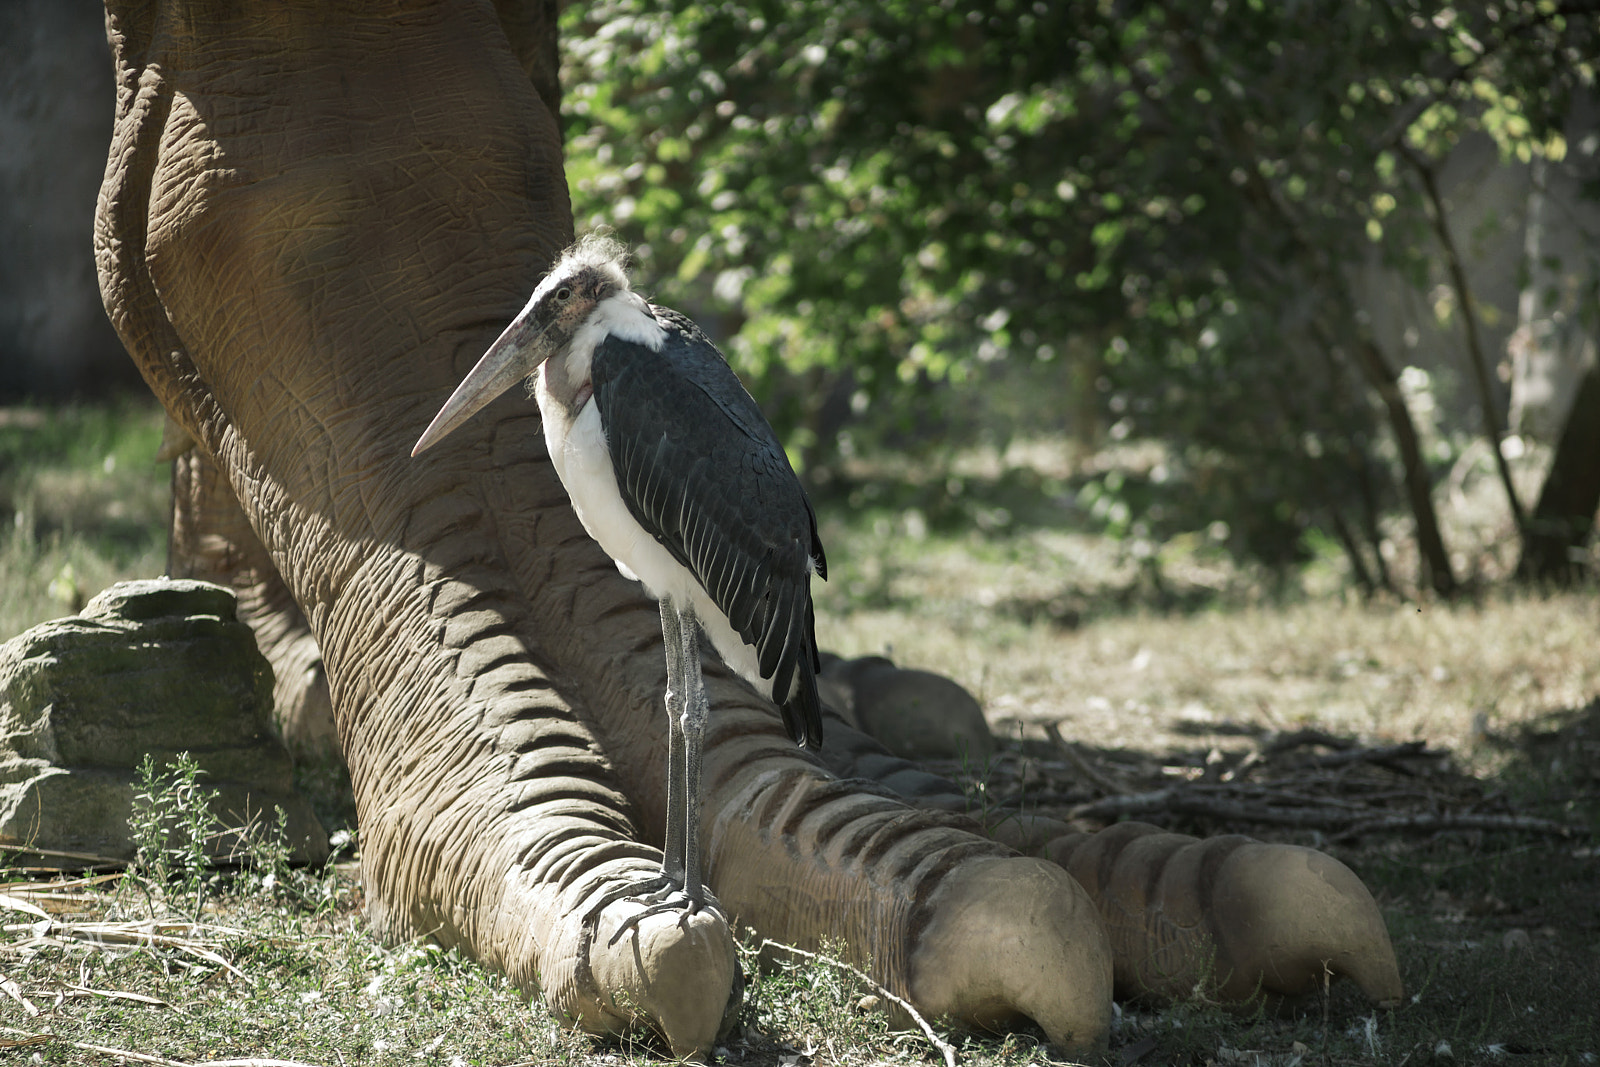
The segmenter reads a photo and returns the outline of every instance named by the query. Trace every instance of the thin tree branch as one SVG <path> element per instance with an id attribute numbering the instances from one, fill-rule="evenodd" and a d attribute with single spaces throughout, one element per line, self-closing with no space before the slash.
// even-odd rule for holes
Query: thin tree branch
<path id="1" fill-rule="evenodd" d="M 1451 283 L 1462 311 L 1468 355 L 1483 414 L 1484 431 L 1491 444 L 1494 457 L 1520 541 L 1525 544 L 1527 536 L 1527 517 L 1516 492 L 1507 460 L 1501 447 L 1504 434 L 1478 330 L 1478 316 L 1473 295 L 1467 280 L 1462 258 L 1452 236 L 1433 166 L 1402 141 L 1396 144 L 1396 150 L 1417 173 L 1424 192 L 1428 215 L 1444 252 Z"/>
<path id="2" fill-rule="evenodd" d="M 1329 802 L 1301 795 L 1278 794 L 1279 799 L 1300 802 L 1295 806 L 1272 806 L 1270 791 L 1254 789 L 1248 798 L 1239 796 L 1237 788 L 1192 785 L 1106 798 L 1072 808 L 1067 819 L 1110 819 L 1159 813 L 1192 815 L 1235 822 L 1323 830 L 1346 837 L 1375 833 L 1430 833 L 1451 830 L 1471 830 L 1536 833 L 1569 838 L 1585 836 L 1587 829 L 1537 817 L 1507 814 L 1435 813 L 1386 814 L 1371 806 Z"/>

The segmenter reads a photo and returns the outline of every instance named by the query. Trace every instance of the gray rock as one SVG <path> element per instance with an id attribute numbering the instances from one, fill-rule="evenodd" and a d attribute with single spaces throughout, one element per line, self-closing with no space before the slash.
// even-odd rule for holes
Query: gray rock
<path id="1" fill-rule="evenodd" d="M 957 682 L 932 672 L 897 667 L 892 661 L 878 655 L 849 660 L 827 659 L 821 676 L 831 692 L 842 698 L 844 715 L 895 755 L 911 760 L 964 758 L 980 764 L 993 756 L 994 741 L 978 701 Z"/>
<path id="2" fill-rule="evenodd" d="M 29 862 L 70 868 L 96 859 L 125 861 L 133 857 L 128 828 L 137 768 L 147 754 L 160 770 L 188 751 L 204 772 L 200 784 L 218 794 L 213 809 L 228 827 L 274 826 L 277 806 L 286 812 L 288 839 L 297 860 L 320 863 L 328 853 L 326 836 L 307 802 L 294 791 L 290 758 L 271 727 L 273 677 L 249 627 L 237 619 L 234 593 L 200 581 L 159 579 L 115 584 L 88 602 L 81 615 L 47 622 L 0 646 L 0 849 L 24 849 Z M 224 835 L 210 850 L 221 859 L 240 844 L 237 835 Z"/>

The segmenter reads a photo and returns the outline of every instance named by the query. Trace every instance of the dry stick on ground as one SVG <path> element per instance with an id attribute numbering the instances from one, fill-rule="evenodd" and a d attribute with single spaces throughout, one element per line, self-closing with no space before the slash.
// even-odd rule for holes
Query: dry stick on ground
<path id="1" fill-rule="evenodd" d="M 1043 726 L 1051 741 L 1066 757 L 1076 770 L 1094 786 L 1107 794 L 1119 795 L 1128 793 L 1128 789 L 1124 786 L 1100 772 L 1081 752 L 1078 747 L 1064 738 L 1056 724 L 1048 722 Z"/>
<path id="2" fill-rule="evenodd" d="M 95 870 L 119 870 L 127 866 L 127 860 L 98 854 L 55 850 L 42 848 L 9 846 L 6 850 L 10 857 L 17 859 L 25 857 L 37 857 L 43 859 L 64 860 L 76 868 Z M 22 867 L 23 871 L 54 872 L 60 869 L 51 867 L 39 868 Z"/>
<path id="3" fill-rule="evenodd" d="M 36 916 L 47 920 L 51 918 L 49 914 L 35 905 L 18 897 L 0 893 L 0 910 L 19 912 Z"/>
<path id="4" fill-rule="evenodd" d="M 1204 786 L 1190 786 L 1108 798 L 1075 807 L 1068 814 L 1068 819 L 1105 819 L 1131 815 L 1162 813 L 1196 815 L 1236 821 L 1332 831 L 1343 835 L 1384 832 L 1437 832 L 1447 830 L 1525 831 L 1564 837 L 1583 836 L 1586 829 L 1532 816 L 1465 813 L 1421 813 L 1406 815 L 1380 814 L 1376 809 L 1354 810 L 1346 804 L 1319 804 L 1314 807 L 1272 807 L 1261 802 L 1267 795 L 1260 790 L 1249 802 L 1223 796 Z"/>
<path id="5" fill-rule="evenodd" d="M 11 997 L 19 1003 L 27 1015 L 35 1018 L 39 1013 L 39 1009 L 29 1001 L 18 983 L 8 978 L 0 978 L 0 991 Z"/>
<path id="6" fill-rule="evenodd" d="M 1357 743 L 1351 739 L 1337 736 L 1321 730 L 1307 728 L 1283 734 L 1268 743 L 1265 747 L 1266 754 L 1273 755 L 1295 748 L 1306 746 L 1319 746 L 1342 750 L 1354 748 Z"/>
<path id="7" fill-rule="evenodd" d="M 117 990 L 102 990 L 65 982 L 62 996 L 73 998 L 93 997 L 107 999 L 124 1000 L 167 1008 L 182 1014 L 187 1014 L 183 1008 L 161 999 L 147 995 Z"/>
<path id="8" fill-rule="evenodd" d="M 1351 748 L 1330 753 L 1311 755 L 1293 762 L 1293 766 L 1300 768 L 1327 768 L 1363 762 L 1380 764 L 1407 775 L 1412 773 L 1410 769 L 1396 764 L 1398 760 L 1415 758 L 1436 760 L 1448 758 L 1449 753 L 1441 750 L 1428 750 L 1424 741 L 1414 741 L 1378 748 Z"/>
<path id="9" fill-rule="evenodd" d="M 82 895 L 69 893 L 65 891 L 95 886 L 109 882 L 121 880 L 125 875 L 121 872 L 116 873 L 68 878 L 51 882 L 15 881 L 0 884 L 0 892 L 21 896 L 42 896 L 48 898 L 60 897 L 67 900 L 88 899 Z"/>
<path id="10" fill-rule="evenodd" d="M 1340 831 L 1340 837 L 1353 837 L 1361 834 L 1391 832 L 1436 832 L 1449 830 L 1520 831 L 1572 838 L 1586 836 L 1588 832 L 1584 827 L 1568 825 L 1537 817 L 1499 814 L 1453 813 L 1446 812 L 1393 816 L 1377 816 L 1369 820 L 1354 822 Z"/>
<path id="11" fill-rule="evenodd" d="M 57 1042 L 101 1055 L 165 1067 L 318 1067 L 299 1061 L 268 1058 L 241 1058 L 221 1060 L 185 1061 L 65 1039 L 52 1034 L 36 1034 L 10 1027 L 0 1026 L 0 1030 L 23 1036 L 23 1040 L 14 1043 L 11 1047 Z"/>
<path id="12" fill-rule="evenodd" d="M 902 1009 L 915 1021 L 926 1037 L 941 1053 L 947 1067 L 956 1067 L 956 1055 L 953 1046 L 939 1038 L 925 1018 L 908 1002 L 892 993 L 861 970 L 840 960 L 819 953 L 815 953 L 768 939 L 763 939 L 756 947 L 757 953 L 769 947 L 810 960 L 829 963 L 851 972 L 882 996 Z"/>
<path id="13" fill-rule="evenodd" d="M 0 950 L 14 951 L 42 944 L 64 945 L 67 937 L 77 943 L 100 947 L 135 948 L 168 948 L 190 955 L 226 970 L 231 975 L 253 986 L 257 981 L 197 939 L 172 936 L 167 931 L 205 932 L 246 937 L 247 932 L 233 928 L 206 924 L 140 921 L 127 923 L 85 922 L 64 922 L 47 919 L 36 923 L 0 925 L 0 933 L 32 933 L 36 926 L 48 926 L 28 940 L 0 946 Z"/>

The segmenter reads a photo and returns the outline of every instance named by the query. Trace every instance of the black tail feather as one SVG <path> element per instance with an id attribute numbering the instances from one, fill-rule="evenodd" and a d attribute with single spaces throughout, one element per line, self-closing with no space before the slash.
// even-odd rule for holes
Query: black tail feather
<path id="1" fill-rule="evenodd" d="M 813 653 L 810 647 L 805 647 L 796 661 L 788 698 L 780 701 L 780 711 L 789 736 L 802 748 L 820 749 L 823 737 L 820 697 L 817 688 Z"/>

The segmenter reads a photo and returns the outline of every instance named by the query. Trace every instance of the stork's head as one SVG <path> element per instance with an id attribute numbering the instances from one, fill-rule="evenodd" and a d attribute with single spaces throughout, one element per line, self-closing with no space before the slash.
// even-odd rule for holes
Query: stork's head
<path id="1" fill-rule="evenodd" d="M 525 306 L 456 389 L 414 447 L 413 457 L 431 446 L 517 382 L 531 377 L 546 360 L 563 356 L 601 302 L 620 293 L 632 295 L 626 272 L 627 248 L 611 238 L 590 234 L 563 252 L 535 290 Z"/>

